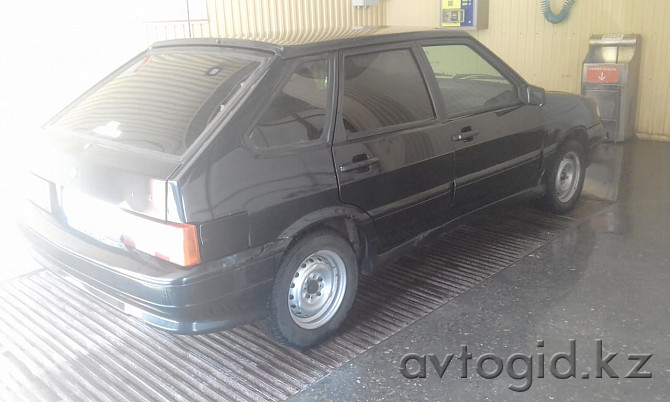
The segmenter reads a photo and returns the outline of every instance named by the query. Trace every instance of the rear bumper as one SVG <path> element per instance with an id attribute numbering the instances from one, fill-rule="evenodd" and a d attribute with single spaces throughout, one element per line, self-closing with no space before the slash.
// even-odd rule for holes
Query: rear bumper
<path id="1" fill-rule="evenodd" d="M 189 268 L 185 268 L 132 251 L 113 249 L 68 229 L 52 216 L 31 205 L 19 221 L 19 226 L 33 247 L 35 259 L 47 268 L 57 273 L 109 304 L 154 326 L 173 333 L 190 334 L 213 332 L 254 321 L 264 316 L 276 268 L 286 244 L 282 241 Z"/>

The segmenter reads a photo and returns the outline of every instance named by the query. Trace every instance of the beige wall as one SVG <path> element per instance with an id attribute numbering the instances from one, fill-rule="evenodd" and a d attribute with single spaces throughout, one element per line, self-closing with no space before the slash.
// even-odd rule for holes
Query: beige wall
<path id="1" fill-rule="evenodd" d="M 385 7 L 381 6 L 362 8 L 354 8 L 351 0 L 207 0 L 211 35 L 225 37 L 243 37 L 253 33 L 260 34 L 271 32 L 282 32 L 293 31 L 302 29 L 323 28 L 365 25 L 381 25 L 385 23 Z"/>
<path id="2" fill-rule="evenodd" d="M 472 33 L 505 60 L 531 82 L 551 90 L 558 90 L 578 93 L 580 89 L 581 64 L 588 50 L 588 40 L 591 34 L 608 33 L 638 33 L 643 36 L 642 57 L 637 123 L 637 131 L 644 137 L 670 140 L 670 62 L 670 0 L 578 0 L 569 19 L 560 24 L 553 25 L 545 21 L 541 13 L 539 0 L 491 0 L 489 29 Z M 434 27 L 438 25 L 439 0 L 385 0 L 383 4 L 389 25 L 417 25 Z M 563 2 L 555 0 L 551 3 L 557 7 Z"/>

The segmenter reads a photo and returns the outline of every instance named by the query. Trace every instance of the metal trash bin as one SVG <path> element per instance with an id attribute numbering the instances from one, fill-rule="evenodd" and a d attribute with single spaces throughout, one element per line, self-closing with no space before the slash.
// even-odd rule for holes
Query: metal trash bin
<path id="1" fill-rule="evenodd" d="M 581 94 L 597 101 L 600 111 L 606 140 L 617 142 L 625 141 L 634 135 L 639 73 L 640 67 L 640 53 L 641 35 L 593 35 L 589 42 L 589 51 L 583 64 Z"/>

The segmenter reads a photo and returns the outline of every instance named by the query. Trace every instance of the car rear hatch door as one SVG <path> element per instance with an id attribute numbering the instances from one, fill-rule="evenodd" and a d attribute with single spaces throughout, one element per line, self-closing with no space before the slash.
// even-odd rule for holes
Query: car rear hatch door
<path id="1" fill-rule="evenodd" d="M 57 135 L 46 135 L 39 140 L 43 147 L 36 151 L 34 160 L 31 165 L 32 180 L 45 181 L 51 187 L 53 212 L 63 211 L 67 218 L 76 219 L 90 203 L 103 203 L 110 206 L 162 220 L 166 219 L 166 200 L 167 180 L 180 164 L 179 158 L 135 149 L 128 149 L 81 137 Z M 91 216 L 90 219 L 101 220 L 105 216 Z M 90 208 L 99 214 L 103 214 L 105 210 Z M 35 191 L 30 192 L 33 197 L 39 198 Z M 96 222 L 87 222 L 93 226 Z"/>

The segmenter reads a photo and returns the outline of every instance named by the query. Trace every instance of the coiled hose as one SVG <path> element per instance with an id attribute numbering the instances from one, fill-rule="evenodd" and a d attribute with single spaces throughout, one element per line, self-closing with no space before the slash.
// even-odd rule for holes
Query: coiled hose
<path id="1" fill-rule="evenodd" d="M 558 14 L 554 14 L 551 8 L 550 0 L 541 0 L 542 12 L 546 20 L 553 24 L 557 24 L 562 22 L 568 17 L 573 6 L 576 0 L 565 0 L 565 1 L 561 10 Z"/>

